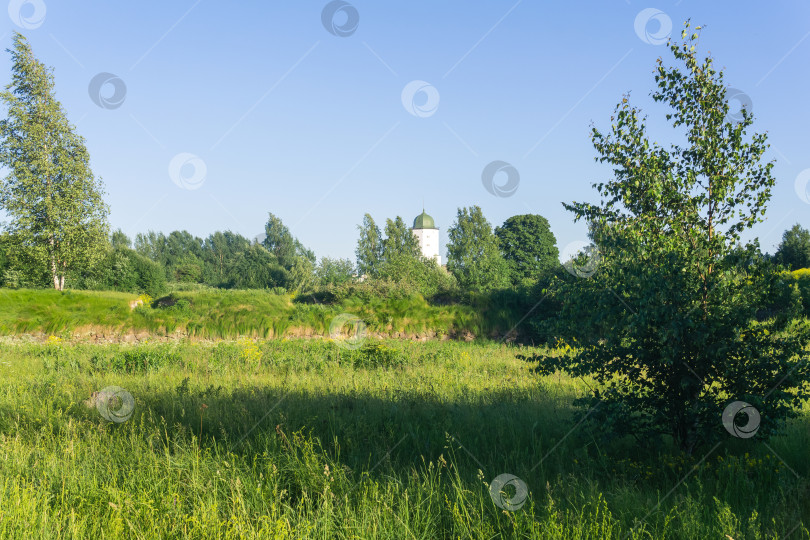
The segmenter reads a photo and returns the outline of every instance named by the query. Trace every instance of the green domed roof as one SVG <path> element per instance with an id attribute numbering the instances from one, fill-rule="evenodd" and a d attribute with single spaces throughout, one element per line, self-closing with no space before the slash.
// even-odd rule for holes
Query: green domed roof
<path id="1" fill-rule="evenodd" d="M 423 210 L 422 214 L 421 214 L 414 219 L 413 229 L 436 229 L 435 225 L 434 220 L 431 216 L 427 215 Z"/>

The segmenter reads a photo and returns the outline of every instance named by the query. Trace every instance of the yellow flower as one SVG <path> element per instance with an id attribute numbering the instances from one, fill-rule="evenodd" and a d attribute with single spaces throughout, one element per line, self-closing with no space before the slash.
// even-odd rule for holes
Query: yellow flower
<path id="1" fill-rule="evenodd" d="M 256 343 L 247 338 L 244 338 L 239 341 L 241 348 L 240 357 L 244 360 L 250 362 L 260 362 L 262 358 L 262 352 Z"/>

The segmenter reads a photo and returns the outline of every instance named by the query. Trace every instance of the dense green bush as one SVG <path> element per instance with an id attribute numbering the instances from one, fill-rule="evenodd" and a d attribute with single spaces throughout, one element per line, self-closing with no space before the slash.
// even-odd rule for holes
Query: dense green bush
<path id="1" fill-rule="evenodd" d="M 339 285 L 350 282 L 354 280 L 354 265 L 349 259 L 336 259 L 328 257 L 323 257 L 315 269 L 315 276 L 317 285 L 322 286 L 335 285 Z"/>
<path id="2" fill-rule="evenodd" d="M 203 273 L 203 262 L 195 256 L 191 254 L 185 254 L 170 267 L 168 269 L 169 277 L 176 281 L 181 282 L 197 283 L 201 281 Z"/>
<path id="3" fill-rule="evenodd" d="M 130 255 L 130 262 L 133 268 L 135 275 L 135 290 L 130 292 L 146 293 L 152 296 L 156 296 L 161 294 L 167 290 L 167 286 L 164 274 L 159 264 L 129 249 Z"/>
<path id="4" fill-rule="evenodd" d="M 794 270 L 791 274 L 796 281 L 797 286 L 801 296 L 802 305 L 805 316 L 810 315 L 810 268 L 801 268 L 803 269 Z"/>
<path id="5" fill-rule="evenodd" d="M 767 272 L 757 278 L 763 281 L 763 294 L 756 304 L 758 308 L 756 313 L 758 320 L 775 319 L 779 327 L 783 327 L 791 321 L 802 315 L 802 305 L 803 299 L 797 279 L 790 272 Z"/>
<path id="6" fill-rule="evenodd" d="M 67 284 L 69 288 L 92 290 L 111 290 L 136 293 L 144 293 L 154 296 L 164 293 L 167 289 L 166 281 L 163 269 L 160 264 L 155 262 L 127 247 L 119 246 L 108 251 L 96 267 L 86 269 L 67 280 Z"/>
<path id="7" fill-rule="evenodd" d="M 426 270 L 425 275 L 419 278 L 407 279 L 369 278 L 361 282 L 345 282 L 339 285 L 329 285 L 317 288 L 310 292 L 296 297 L 296 302 L 334 304 L 352 298 L 369 302 L 382 299 L 410 299 L 421 297 L 429 300 L 436 297 L 455 301 L 459 299 L 459 290 L 452 275 L 448 274 L 433 263 L 424 263 Z"/>
<path id="8" fill-rule="evenodd" d="M 178 315 L 191 316 L 192 299 L 187 297 L 182 298 L 171 292 L 169 295 L 156 299 L 152 302 L 150 307 L 154 309 L 159 309 Z"/>
<path id="9" fill-rule="evenodd" d="M 398 350 L 388 346 L 383 342 L 379 341 L 367 341 L 359 349 L 351 351 L 346 355 L 351 363 L 356 368 L 369 368 L 367 369 L 398 367 L 402 366 L 405 362 L 405 356 Z"/>
<path id="10" fill-rule="evenodd" d="M 280 265 L 277 257 L 258 244 L 254 244 L 241 253 L 237 255 L 230 272 L 227 277 L 220 285 L 230 289 L 259 289 L 286 286 L 290 279 L 289 271 Z"/>
<path id="11" fill-rule="evenodd" d="M 111 355 L 97 353 L 90 357 L 89 366 L 91 371 L 104 373 L 110 372 L 134 374 L 157 370 L 165 367 L 182 365 L 182 356 L 172 348 L 165 346 L 150 346 L 146 345 L 129 348 L 124 348 L 116 351 Z"/>

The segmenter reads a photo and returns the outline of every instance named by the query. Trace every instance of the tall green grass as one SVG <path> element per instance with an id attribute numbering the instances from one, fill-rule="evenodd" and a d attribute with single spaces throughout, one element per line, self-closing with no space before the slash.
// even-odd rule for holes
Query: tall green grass
<path id="1" fill-rule="evenodd" d="M 368 332 L 384 336 L 439 337 L 469 332 L 476 335 L 496 336 L 500 332 L 505 333 L 509 328 L 488 327 L 482 323 L 482 317 L 473 307 L 464 305 L 432 306 L 420 297 L 401 299 L 371 298 L 348 298 L 336 304 L 326 305 L 315 303 L 294 302 L 291 295 L 259 290 L 233 290 L 205 289 L 173 292 L 174 296 L 189 303 L 185 308 L 180 305 L 157 308 L 146 306 L 130 310 L 129 303 L 137 297 L 129 293 L 86 291 L 20 290 L 0 289 L 0 335 L 30 333 L 86 335 L 91 332 L 109 337 L 126 333 L 209 339 L 236 338 L 242 336 L 264 338 L 290 336 L 328 336 L 330 322 L 340 313 L 349 312 L 364 319 Z"/>
<path id="2" fill-rule="evenodd" d="M 605 448 L 581 425 L 570 403 L 591 384 L 557 374 L 540 376 L 514 355 L 528 351 L 492 343 L 369 341 L 352 351 L 326 340 L 251 340 L 99 345 L 72 343 L 53 338 L 44 343 L 0 342 L 0 537 L 7 538 L 475 538 L 771 538 L 807 539 L 810 429 L 804 415 L 767 446 L 754 440 L 728 441 L 701 461 L 702 456 L 686 457 L 665 446 L 653 455 L 643 454 L 625 440 Z M 82 403 L 95 391 L 110 385 L 122 386 L 135 397 L 134 415 L 123 424 L 110 423 Z M 521 509 L 509 513 L 493 504 L 488 484 L 501 473 L 515 474 L 527 484 L 530 494 Z"/>

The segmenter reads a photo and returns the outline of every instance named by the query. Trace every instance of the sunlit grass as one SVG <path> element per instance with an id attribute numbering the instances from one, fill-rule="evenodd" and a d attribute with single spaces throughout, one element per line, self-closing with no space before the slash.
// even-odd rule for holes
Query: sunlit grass
<path id="1" fill-rule="evenodd" d="M 368 340 L 363 347 L 351 351 L 327 340 L 252 340 L 104 345 L 78 344 L 56 337 L 39 344 L 4 339 L 0 356 L 0 537 L 41 538 L 135 537 L 142 538 L 626 538 L 782 538 L 794 527 L 791 538 L 807 538 L 810 434 L 805 416 L 792 423 L 785 435 L 765 445 L 754 440 L 724 444 L 704 460 L 663 447 L 654 455 L 641 454 L 631 446 L 602 447 L 578 421 L 570 402 L 588 390 L 584 382 L 558 374 L 539 376 L 514 355 L 528 351 L 497 344 Z M 112 385 L 124 387 L 135 399 L 134 415 L 122 424 L 109 423 L 83 403 L 93 392 Z M 526 483 L 530 495 L 521 509 L 510 513 L 494 505 L 487 485 L 501 473 L 515 474 Z"/>
<path id="2" fill-rule="evenodd" d="M 330 322 L 340 313 L 348 312 L 363 318 L 369 332 L 386 336 L 398 335 L 440 337 L 467 331 L 476 334 L 506 332 L 511 321 L 502 321 L 503 329 L 483 325 L 479 314 L 469 305 L 432 306 L 419 296 L 409 299 L 365 299 L 349 298 L 336 305 L 324 305 L 313 302 L 294 302 L 292 295 L 260 290 L 230 290 L 208 289 L 174 292 L 176 297 L 189 303 L 187 307 L 173 307 L 153 308 L 146 306 L 130 309 L 129 305 L 138 295 L 114 292 L 0 289 L 0 335 L 31 333 L 87 335 L 91 333 L 113 335 L 125 333 L 206 339 L 236 338 L 242 336 L 264 338 L 291 336 L 328 336 Z"/>

